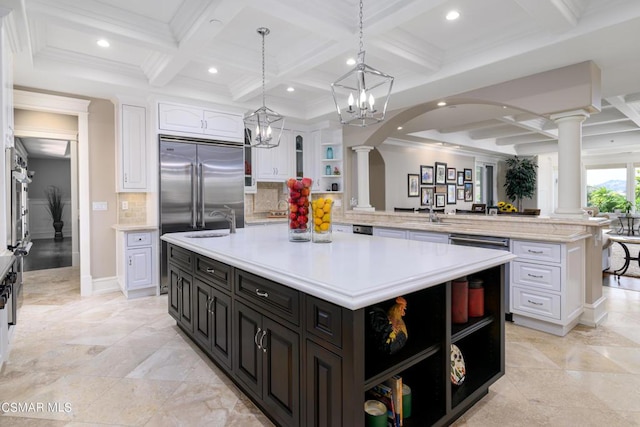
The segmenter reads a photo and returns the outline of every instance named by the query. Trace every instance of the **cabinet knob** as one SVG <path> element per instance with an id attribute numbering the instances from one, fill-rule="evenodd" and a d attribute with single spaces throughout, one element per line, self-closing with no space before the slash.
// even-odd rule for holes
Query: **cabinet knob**
<path id="1" fill-rule="evenodd" d="M 124 175 L 124 181 L 125 183 L 128 182 L 128 176 L 126 172 Z"/>
<path id="2" fill-rule="evenodd" d="M 129 256 L 129 264 L 128 262 L 129 266 L 132 266 L 132 258 L 133 257 Z"/>
<path id="3" fill-rule="evenodd" d="M 256 289 L 255 291 L 257 295 L 261 297 L 268 298 L 268 292 L 264 291 L 259 290 L 261 289 Z"/>
<path id="4" fill-rule="evenodd" d="M 206 272 L 212 274 L 216 273 L 215 272 L 215 270 L 214 269 L 209 267 L 209 268 L 206 269 Z"/>

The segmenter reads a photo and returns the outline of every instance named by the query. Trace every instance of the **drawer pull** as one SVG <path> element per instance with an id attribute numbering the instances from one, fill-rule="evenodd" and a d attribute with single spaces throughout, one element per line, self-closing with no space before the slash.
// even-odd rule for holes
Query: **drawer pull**
<path id="1" fill-rule="evenodd" d="M 543 254 L 543 251 L 541 250 L 534 250 L 528 249 L 528 252 L 532 254 Z"/>
<path id="2" fill-rule="evenodd" d="M 534 305 L 541 306 L 544 304 L 542 303 L 540 303 L 529 300 L 527 300 L 527 302 Z"/>
<path id="3" fill-rule="evenodd" d="M 532 278 L 541 279 L 544 277 L 541 275 L 536 275 L 529 273 L 527 273 L 527 276 Z"/>
<path id="4" fill-rule="evenodd" d="M 259 290 L 261 289 L 256 289 L 255 291 L 257 295 L 261 297 L 268 298 L 268 292 L 264 291 Z"/>
<path id="5" fill-rule="evenodd" d="M 260 339 L 259 349 L 260 348 L 262 348 L 262 350 L 265 354 L 267 352 L 267 348 L 263 343 L 263 341 L 267 333 L 266 330 L 264 330 Z"/>
<path id="6" fill-rule="evenodd" d="M 261 345 L 258 342 L 258 335 L 263 331 L 259 327 L 254 337 L 254 342 L 256 346 L 260 349 L 261 349 Z"/>
<path id="7" fill-rule="evenodd" d="M 216 273 L 214 272 L 216 271 L 212 268 L 210 267 L 206 269 L 206 272 L 212 274 Z"/>

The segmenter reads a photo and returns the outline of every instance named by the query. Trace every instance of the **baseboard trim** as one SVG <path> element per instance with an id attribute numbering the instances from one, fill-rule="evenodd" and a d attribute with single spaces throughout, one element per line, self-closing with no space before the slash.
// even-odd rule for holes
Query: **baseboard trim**
<path id="1" fill-rule="evenodd" d="M 602 323 L 608 317 L 608 313 L 605 306 L 606 296 L 601 296 L 598 300 L 591 304 L 585 303 L 584 306 L 584 311 L 580 319 L 580 324 L 591 327 L 596 327 Z"/>
<path id="2" fill-rule="evenodd" d="M 118 284 L 117 277 L 113 275 L 113 277 L 94 279 L 92 283 L 91 295 L 99 295 L 116 292 L 120 292 L 120 288 Z"/>

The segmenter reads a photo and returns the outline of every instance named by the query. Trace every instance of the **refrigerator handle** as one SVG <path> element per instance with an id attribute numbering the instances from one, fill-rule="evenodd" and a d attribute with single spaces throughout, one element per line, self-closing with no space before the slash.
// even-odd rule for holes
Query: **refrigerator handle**
<path id="1" fill-rule="evenodd" d="M 191 222 L 192 229 L 196 229 L 197 225 L 197 221 L 196 217 L 197 213 L 197 193 L 196 182 L 197 184 L 196 175 L 195 164 L 191 163 L 190 167 L 191 169 L 191 191 L 192 207 L 191 211 L 192 215 Z"/>
<path id="2" fill-rule="evenodd" d="M 205 215 L 205 192 L 203 174 L 203 164 L 199 162 L 199 175 L 198 180 L 200 188 L 201 218 L 201 226 L 203 229 L 206 228 Z"/>

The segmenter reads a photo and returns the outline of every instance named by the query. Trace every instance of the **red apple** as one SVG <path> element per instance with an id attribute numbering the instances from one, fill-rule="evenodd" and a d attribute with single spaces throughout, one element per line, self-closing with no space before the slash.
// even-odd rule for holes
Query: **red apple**
<path id="1" fill-rule="evenodd" d="M 303 177 L 305 178 L 302 178 L 301 182 L 305 188 L 310 188 L 312 185 L 312 179 L 307 177 Z"/>
<path id="2" fill-rule="evenodd" d="M 294 186 L 297 181 L 295 178 L 289 178 L 287 181 L 287 185 L 290 189 L 294 187 Z"/>
<path id="3" fill-rule="evenodd" d="M 304 188 L 304 186 L 301 181 L 296 181 L 293 188 L 297 190 L 302 190 L 300 189 Z"/>

